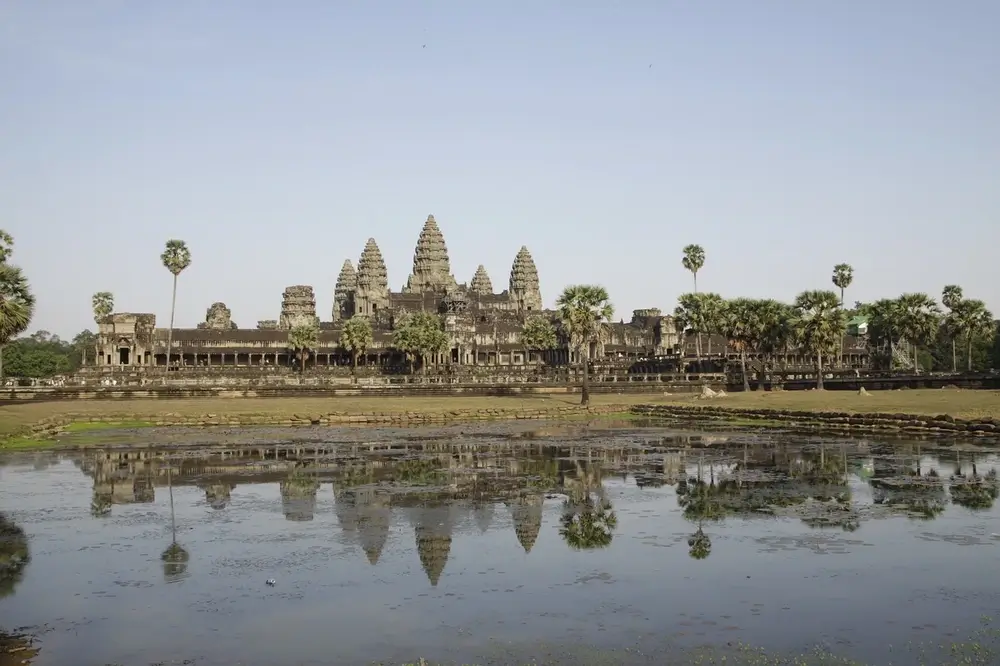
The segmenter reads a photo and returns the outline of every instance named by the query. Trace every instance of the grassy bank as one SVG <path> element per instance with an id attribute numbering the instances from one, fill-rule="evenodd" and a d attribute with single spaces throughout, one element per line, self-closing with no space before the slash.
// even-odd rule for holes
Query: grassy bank
<path id="1" fill-rule="evenodd" d="M 73 420 L 67 431 L 99 430 L 118 427 L 134 428 L 153 425 L 166 414 L 182 417 L 217 416 L 221 422 L 291 418 L 305 414 L 396 414 L 429 415 L 481 410 L 552 412 L 553 416 L 566 416 L 565 407 L 578 404 L 579 396 L 561 394 L 513 397 L 402 397 L 274 398 L 232 398 L 114 401 L 75 401 L 17 404 L 0 407 L 0 439 L 2 448 L 33 448 L 42 444 L 40 436 L 30 434 L 31 427 L 46 420 Z M 718 407 L 722 408 L 790 410 L 807 412 L 890 413 L 924 416 L 947 414 L 960 419 L 1000 418 L 1000 391 L 931 389 L 872 392 L 868 396 L 845 391 L 799 391 L 735 393 L 725 397 L 705 400 L 689 395 L 639 394 L 592 396 L 592 406 L 605 411 L 619 405 L 623 411 L 636 404 Z M 104 419 L 103 423 L 88 422 L 93 418 Z M 734 423 L 739 424 L 741 417 L 734 415 Z"/>

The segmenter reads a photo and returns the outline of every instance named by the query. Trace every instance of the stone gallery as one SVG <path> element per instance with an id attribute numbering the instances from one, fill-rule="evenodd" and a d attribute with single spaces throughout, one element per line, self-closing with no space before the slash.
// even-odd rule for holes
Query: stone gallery
<path id="1" fill-rule="evenodd" d="M 524 326 L 530 317 L 545 317 L 558 326 L 556 312 L 543 309 L 538 270 L 527 247 L 521 247 L 512 262 L 507 289 L 497 294 L 486 270 L 481 264 L 469 282 L 460 285 L 452 274 L 446 242 L 433 216 L 428 216 L 417 240 L 411 273 L 400 292 L 390 292 L 386 265 L 375 239 L 368 239 L 356 267 L 346 259 L 337 278 L 329 322 L 319 320 L 313 286 L 293 285 L 284 289 L 278 319 L 259 321 L 255 329 L 237 328 L 225 303 L 214 303 L 208 308 L 205 321 L 193 329 L 175 328 L 172 334 L 171 365 L 186 368 L 215 366 L 290 367 L 295 356 L 288 347 L 290 330 L 302 324 L 317 324 L 320 342 L 309 358 L 310 368 L 339 368 L 351 364 L 351 354 L 339 344 L 344 322 L 356 314 L 368 317 L 372 323 L 374 344 L 359 361 L 362 365 L 384 368 L 405 366 L 404 354 L 392 348 L 392 333 L 397 322 L 407 313 L 419 311 L 437 313 L 449 338 L 449 350 L 428 359 L 430 366 L 524 366 L 542 361 L 551 365 L 562 365 L 576 360 L 563 335 L 556 350 L 527 349 L 520 338 Z M 127 366 L 134 369 L 167 365 L 168 329 L 156 327 L 156 315 L 141 313 L 115 313 L 100 321 L 98 366 Z M 678 340 L 673 321 L 656 309 L 636 310 L 630 322 L 611 323 L 602 341 L 591 348 L 591 357 L 628 361 L 672 353 Z"/>

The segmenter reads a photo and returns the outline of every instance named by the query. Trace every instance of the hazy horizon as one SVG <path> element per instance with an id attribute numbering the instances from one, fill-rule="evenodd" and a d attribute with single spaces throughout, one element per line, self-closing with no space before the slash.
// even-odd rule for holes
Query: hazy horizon
<path id="1" fill-rule="evenodd" d="M 847 303 L 922 291 L 939 299 L 943 285 L 957 284 L 1000 316 L 997 261 L 1000 157 L 1000 4 L 984 0 L 799 3 L 791 0 L 605 3 L 582 8 L 566 1 L 502 3 L 218 0 L 133 3 L 117 0 L 44 0 L 0 3 L 0 226 L 15 236 L 14 262 L 25 268 L 39 302 L 30 331 L 45 329 L 67 338 L 94 325 L 90 302 L 94 291 L 113 291 L 118 312 L 153 312 L 160 327 L 169 321 L 171 278 L 158 259 L 167 238 L 185 239 L 194 259 L 179 281 L 176 326 L 194 328 L 212 302 L 225 301 L 242 328 L 277 317 L 286 285 L 312 284 L 321 320 L 330 320 L 334 285 L 344 259 L 356 263 L 368 236 L 377 239 L 395 292 L 405 283 L 423 220 L 433 213 L 446 239 L 455 278 L 463 284 L 484 264 L 498 293 L 506 288 L 513 256 L 525 244 L 535 259 L 547 308 L 568 283 L 599 283 L 608 288 L 620 319 L 645 306 L 671 311 L 693 282 L 681 265 L 681 247 L 698 242 L 708 254 L 698 290 L 788 300 L 804 289 L 832 289 L 831 268 L 844 261 L 856 269 Z"/>

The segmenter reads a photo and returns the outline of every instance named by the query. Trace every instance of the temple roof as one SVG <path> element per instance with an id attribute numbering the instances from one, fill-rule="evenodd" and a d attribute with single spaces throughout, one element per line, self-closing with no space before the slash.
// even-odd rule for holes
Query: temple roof
<path id="1" fill-rule="evenodd" d="M 469 289 L 473 293 L 484 295 L 489 295 L 493 294 L 493 287 L 489 276 L 484 266 L 480 263 L 470 283 Z"/>

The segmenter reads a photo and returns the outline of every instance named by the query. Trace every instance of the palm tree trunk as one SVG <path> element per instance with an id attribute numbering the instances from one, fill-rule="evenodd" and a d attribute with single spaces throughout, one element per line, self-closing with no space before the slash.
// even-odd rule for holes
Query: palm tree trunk
<path id="1" fill-rule="evenodd" d="M 741 348 L 741 363 L 743 382 L 743 390 L 748 393 L 750 390 L 749 377 L 748 379 L 746 360 L 746 352 L 745 348 Z"/>
<path id="2" fill-rule="evenodd" d="M 919 375 L 918 348 L 916 344 L 912 342 L 911 346 L 913 355 L 913 369 L 915 375 Z"/>
<path id="3" fill-rule="evenodd" d="M 696 372 L 700 372 L 701 350 L 701 332 L 696 330 L 695 334 L 696 358 Z"/>
<path id="4" fill-rule="evenodd" d="M 957 349 L 956 341 L 953 336 L 952 343 L 952 372 L 957 374 L 957 353 L 956 349 Z"/>
<path id="5" fill-rule="evenodd" d="M 174 274 L 173 279 L 172 300 L 170 322 L 168 332 L 166 363 L 167 372 L 169 373 L 172 353 L 172 336 L 174 324 L 177 286 L 177 275 Z"/>
<path id="6" fill-rule="evenodd" d="M 0 343 L 0 380 L 2 380 L 4 376 L 3 359 L 3 353 L 4 345 Z"/>
<path id="7" fill-rule="evenodd" d="M 697 282 L 697 271 L 693 272 L 694 289 L 694 293 L 697 294 L 698 293 Z"/>
<path id="8" fill-rule="evenodd" d="M 357 383 L 357 375 L 356 373 L 357 369 L 357 365 L 359 353 L 355 351 L 352 355 L 352 366 L 351 370 L 352 380 L 353 383 Z"/>
<path id="9" fill-rule="evenodd" d="M 426 377 L 427 373 L 427 363 L 426 354 L 420 354 L 421 372 L 422 376 Z"/>
<path id="10" fill-rule="evenodd" d="M 581 346 L 581 358 L 583 369 L 581 395 L 581 405 L 589 405 L 590 398 L 589 389 L 589 353 L 585 355 L 582 353 L 583 349 Z"/>
<path id="11" fill-rule="evenodd" d="M 823 373 L 822 352 L 817 352 L 816 358 L 817 364 L 817 390 L 824 390 Z"/>
<path id="12" fill-rule="evenodd" d="M 972 359 L 972 335 L 970 334 L 967 340 L 967 368 L 968 372 L 971 372 L 973 368 Z M 2 359 L 0 359 L 0 371 L 2 371 Z M 0 376 L 2 376 L 2 372 L 0 372 Z"/>

